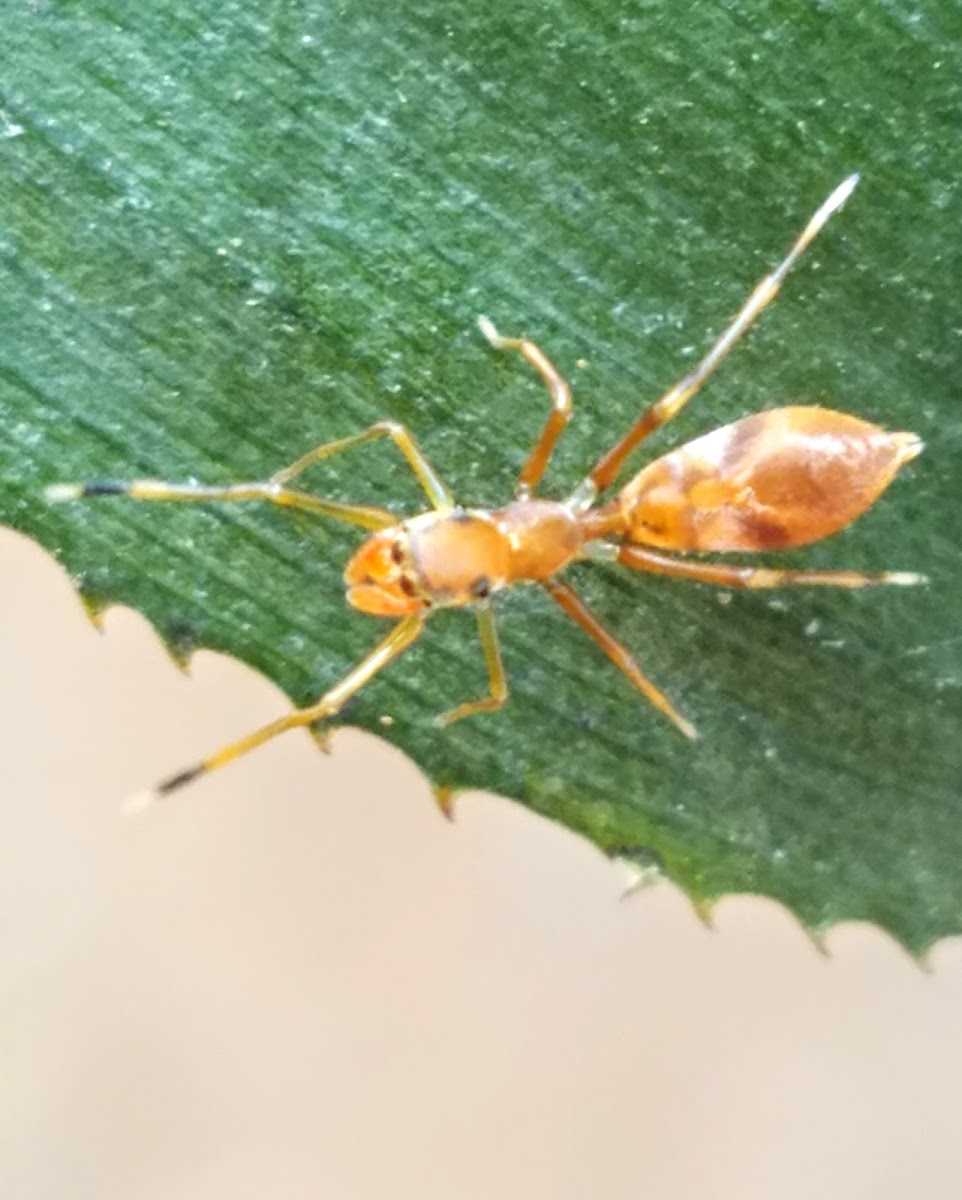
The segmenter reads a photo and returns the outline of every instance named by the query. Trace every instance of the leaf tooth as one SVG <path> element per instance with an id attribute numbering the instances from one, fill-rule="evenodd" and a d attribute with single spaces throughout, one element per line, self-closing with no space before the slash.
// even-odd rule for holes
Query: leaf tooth
<path id="1" fill-rule="evenodd" d="M 715 931 L 716 927 L 714 919 L 714 912 L 718 897 L 696 897 L 685 891 L 696 917 L 708 930 Z"/>
<path id="2" fill-rule="evenodd" d="M 450 784 L 431 784 L 432 795 L 441 814 L 449 821 L 453 821 L 455 817 L 455 803 L 457 796 L 457 790 Z"/>
<path id="3" fill-rule="evenodd" d="M 104 629 L 104 614 L 110 606 L 110 602 L 98 597 L 91 596 L 78 589 L 78 595 L 84 610 L 92 625 L 101 633 Z"/>

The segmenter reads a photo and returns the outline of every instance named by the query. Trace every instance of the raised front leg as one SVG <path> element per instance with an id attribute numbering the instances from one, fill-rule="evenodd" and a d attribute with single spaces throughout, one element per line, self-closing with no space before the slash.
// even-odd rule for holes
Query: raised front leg
<path id="1" fill-rule="evenodd" d="M 553 407 L 540 436 L 521 471 L 516 488 L 516 495 L 520 498 L 530 497 L 542 478 L 554 448 L 572 414 L 573 409 L 570 388 L 567 382 L 537 345 L 525 338 L 510 338 L 500 335 L 490 320 L 483 316 L 478 318 L 479 327 L 492 346 L 498 349 L 517 351 L 532 365 L 549 389 L 553 400 Z"/>
<path id="2" fill-rule="evenodd" d="M 246 483 L 222 486 L 210 486 L 192 483 L 181 484 L 155 480 L 111 481 L 100 480 L 81 484 L 55 484 L 45 490 L 46 499 L 53 503 L 93 497 L 124 496 L 137 501 L 222 502 L 262 501 L 307 512 L 374 530 L 382 529 L 397 524 L 398 518 L 387 510 L 370 506 L 356 505 L 319 498 L 301 491 L 284 487 L 280 482 Z"/>
<path id="3" fill-rule="evenodd" d="M 413 436 L 406 426 L 390 421 L 383 421 L 375 424 L 360 433 L 320 445 L 271 477 L 271 483 L 284 485 L 311 466 L 345 450 L 386 436 L 391 438 L 402 454 L 428 496 L 434 508 L 442 511 L 454 508 L 455 504 L 452 494 L 430 464 Z"/>
<path id="4" fill-rule="evenodd" d="M 274 473 L 267 481 L 214 487 L 201 484 L 181 484 L 155 480 L 113 481 L 95 481 L 83 484 L 57 484 L 46 489 L 46 499 L 56 502 L 91 497 L 122 495 L 135 500 L 166 501 L 244 501 L 259 500 L 311 512 L 374 530 L 385 528 L 397 523 L 397 517 L 385 509 L 322 499 L 288 486 L 291 480 L 313 465 L 345 450 L 386 436 L 391 438 L 400 450 L 435 508 L 442 511 L 453 509 L 455 501 L 446 486 L 433 469 L 408 429 L 393 422 L 379 422 L 360 433 L 320 445 L 288 466 Z"/>

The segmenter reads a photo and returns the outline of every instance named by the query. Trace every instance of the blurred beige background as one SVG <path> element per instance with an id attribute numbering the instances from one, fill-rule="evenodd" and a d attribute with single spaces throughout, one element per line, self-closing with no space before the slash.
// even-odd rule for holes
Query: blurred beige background
<path id="1" fill-rule="evenodd" d="M 201 653 L 189 679 L 177 671 L 142 618 L 114 609 L 100 634 L 88 623 L 63 572 L 36 546 L 0 530 L 0 662 L 3 666 L 0 870 L 0 1195 L 6 1200 L 301 1197 L 376 1198 L 774 1197 L 959 1197 L 962 1189 L 962 942 L 936 949 L 927 975 L 877 930 L 851 926 L 832 933 L 826 960 L 784 910 L 760 899 L 730 898 L 717 908 L 714 931 L 702 927 L 682 895 L 664 883 L 622 902 L 625 875 L 584 842 L 500 799 L 474 794 L 461 798 L 454 826 L 439 818 L 421 774 L 391 747 L 351 730 L 338 734 L 330 758 L 294 734 L 146 816 L 121 819 L 119 799 L 284 709 L 279 692 L 238 664 Z"/>

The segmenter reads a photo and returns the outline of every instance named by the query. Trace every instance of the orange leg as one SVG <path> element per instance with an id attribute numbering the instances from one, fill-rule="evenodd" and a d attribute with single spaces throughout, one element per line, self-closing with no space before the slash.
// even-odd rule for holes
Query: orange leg
<path id="1" fill-rule="evenodd" d="M 295 710 L 213 753 L 199 763 L 168 778 L 149 791 L 133 797 L 127 803 L 127 811 L 137 811 L 176 791 L 200 777 L 220 768 L 286 731 L 311 725 L 334 716 L 342 709 L 349 699 L 386 666 L 410 647 L 423 631 L 426 618 L 418 613 L 401 620 L 369 655 L 333 687 L 315 704 L 305 709 Z"/>
<path id="2" fill-rule="evenodd" d="M 627 458 L 642 441 L 663 424 L 673 418 L 698 391 L 734 346 L 776 296 L 785 277 L 833 213 L 839 209 L 851 193 L 858 181 L 858 175 L 852 175 L 839 186 L 817 210 L 780 264 L 757 284 L 742 307 L 698 365 L 658 400 L 644 411 L 623 437 L 600 459 L 575 494 L 575 499 L 587 507 L 598 494 L 613 483 Z"/>
<path id="3" fill-rule="evenodd" d="M 435 724 L 442 727 L 479 713 L 497 711 L 506 703 L 509 693 L 508 683 L 503 664 L 494 613 L 488 604 L 483 604 L 476 607 L 480 639 L 489 677 L 489 694 L 483 698 L 463 703 L 455 708 L 435 718 Z"/>
<path id="4" fill-rule="evenodd" d="M 270 482 L 276 485 L 285 485 L 312 465 L 350 448 L 371 442 L 383 437 L 389 437 L 401 452 L 435 508 L 441 512 L 455 508 L 455 501 L 449 490 L 428 461 L 413 435 L 405 426 L 393 421 L 380 421 L 360 433 L 352 435 L 318 446 L 287 467 L 275 473 Z"/>
<path id="5" fill-rule="evenodd" d="M 517 350 L 537 372 L 547 386 L 552 396 L 554 405 L 540 436 L 520 473 L 516 493 L 519 498 L 530 497 L 542 478 L 554 448 L 572 415 L 573 408 L 570 388 L 567 382 L 541 350 L 528 339 L 502 337 L 488 318 L 482 316 L 478 320 L 479 327 L 492 346 L 498 349 Z"/>
<path id="6" fill-rule="evenodd" d="M 904 572 L 887 572 L 875 574 L 838 570 L 805 570 L 756 567 L 678 558 L 634 545 L 611 546 L 611 558 L 625 566 L 657 574 L 681 578 L 727 588 L 766 589 L 794 586 L 824 586 L 854 589 L 877 585 L 912 585 L 925 582 L 925 576 Z"/>
<path id="7" fill-rule="evenodd" d="M 620 644 L 570 586 L 555 579 L 550 579 L 542 583 L 546 590 L 565 612 L 570 617 L 589 635 L 611 660 L 643 694 L 652 705 L 664 714 L 688 737 L 693 739 L 698 737 L 694 727 L 678 712 L 667 698 L 641 671 L 629 651 Z"/>
<path id="8" fill-rule="evenodd" d="M 381 421 L 360 433 L 318 446 L 288 466 L 274 473 L 267 481 L 216 486 L 193 483 L 181 484 L 155 480 L 95 481 L 82 484 L 56 484 L 46 489 L 47 501 L 56 502 L 103 496 L 125 496 L 134 500 L 167 501 L 240 501 L 263 500 L 279 505 L 299 509 L 377 530 L 396 524 L 399 518 L 384 509 L 323 499 L 288 486 L 292 480 L 313 465 L 345 450 L 384 437 L 390 437 L 402 454 L 437 510 L 446 511 L 455 508 L 454 499 L 446 486 L 431 466 L 410 431 L 396 422 Z"/>
<path id="9" fill-rule="evenodd" d="M 296 509 L 354 524 L 370 530 L 380 530 L 398 523 L 398 518 L 387 510 L 323 499 L 298 490 L 286 487 L 276 481 L 212 486 L 196 483 L 182 484 L 156 480 L 112 481 L 101 480 L 80 484 L 53 484 L 44 491 L 48 502 L 62 502 L 95 497 L 121 496 L 140 501 L 163 501 L 196 502 L 221 501 L 232 502 L 265 501 L 284 507 Z"/>

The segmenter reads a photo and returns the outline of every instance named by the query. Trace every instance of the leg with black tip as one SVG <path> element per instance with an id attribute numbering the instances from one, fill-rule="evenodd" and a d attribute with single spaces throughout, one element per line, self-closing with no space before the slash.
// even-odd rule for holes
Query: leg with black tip
<path id="1" fill-rule="evenodd" d="M 265 501 L 279 506 L 307 512 L 374 530 L 386 528 L 397 523 L 398 517 L 384 509 L 323 499 L 275 482 L 245 483 L 222 486 L 210 486 L 194 483 L 180 484 L 157 480 L 101 481 L 78 484 L 55 484 L 45 490 L 46 500 L 54 503 L 106 496 L 121 496 L 140 501 L 209 502 L 236 502 Z"/>
<path id="2" fill-rule="evenodd" d="M 347 702 L 377 674 L 412 645 L 423 631 L 426 619 L 421 613 L 406 618 L 397 624 L 383 641 L 357 666 L 335 685 L 315 704 L 305 709 L 295 710 L 221 749 L 190 768 L 180 771 L 152 788 L 131 798 L 125 807 L 130 812 L 138 811 L 175 792 L 197 779 L 224 766 L 288 730 L 309 726 L 336 715 Z"/>

